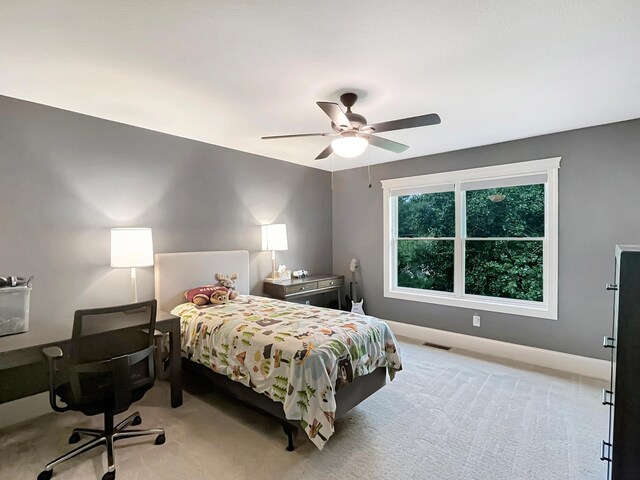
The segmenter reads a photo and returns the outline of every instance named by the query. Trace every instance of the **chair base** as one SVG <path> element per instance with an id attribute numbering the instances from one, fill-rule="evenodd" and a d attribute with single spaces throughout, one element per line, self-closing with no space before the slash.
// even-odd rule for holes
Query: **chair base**
<path id="1" fill-rule="evenodd" d="M 107 453 L 108 468 L 107 472 L 103 475 L 102 480 L 115 480 L 115 472 L 114 442 L 123 439 L 152 435 L 156 435 L 155 444 L 158 445 L 164 444 L 166 439 L 164 429 L 159 428 L 153 429 L 137 430 L 133 429 L 129 430 L 125 429 L 130 425 L 138 425 L 142 422 L 139 412 L 135 412 L 114 427 L 112 414 L 105 413 L 105 430 L 79 428 L 75 428 L 69 439 L 69 443 L 77 443 L 80 439 L 80 435 L 86 435 L 94 438 L 86 443 L 57 458 L 46 465 L 44 470 L 38 475 L 37 480 L 49 480 L 52 476 L 54 467 L 70 459 L 101 445 L 106 445 Z"/>

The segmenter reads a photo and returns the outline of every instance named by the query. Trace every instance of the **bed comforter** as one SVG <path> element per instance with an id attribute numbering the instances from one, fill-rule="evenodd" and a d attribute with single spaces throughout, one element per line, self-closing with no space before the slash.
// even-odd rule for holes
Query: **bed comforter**
<path id="1" fill-rule="evenodd" d="M 282 404 L 287 419 L 299 421 L 312 442 L 321 450 L 333 433 L 336 407 L 335 392 L 357 377 L 370 373 L 379 367 L 386 367 L 391 381 L 402 366 L 397 342 L 389 327 L 383 322 L 373 317 L 248 295 L 242 296 L 224 305 L 199 307 L 187 302 L 176 307 L 170 312 L 181 318 L 182 347 L 183 355 L 255 390 Z"/>

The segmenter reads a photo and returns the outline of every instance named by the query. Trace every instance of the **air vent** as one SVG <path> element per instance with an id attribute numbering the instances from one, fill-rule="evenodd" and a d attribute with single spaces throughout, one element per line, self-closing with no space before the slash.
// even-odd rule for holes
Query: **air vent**
<path id="1" fill-rule="evenodd" d="M 428 342 L 426 342 L 422 344 L 424 345 L 433 348 L 435 348 L 448 351 L 449 349 L 450 351 L 451 347 L 437 344 L 432 343 Z"/>

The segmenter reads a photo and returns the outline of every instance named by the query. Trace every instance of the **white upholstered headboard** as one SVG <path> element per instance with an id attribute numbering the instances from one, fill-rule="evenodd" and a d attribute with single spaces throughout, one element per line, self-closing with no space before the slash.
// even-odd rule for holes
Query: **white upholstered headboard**
<path id="1" fill-rule="evenodd" d="M 239 294 L 249 294 L 249 252 L 245 250 L 221 251 L 170 253 L 156 254 L 154 273 L 155 297 L 158 301 L 159 309 L 167 312 L 177 305 L 184 302 L 184 292 L 189 289 L 204 285 L 217 283 L 215 277 L 216 272 L 227 274 L 237 272 L 240 276 L 236 283 Z"/>

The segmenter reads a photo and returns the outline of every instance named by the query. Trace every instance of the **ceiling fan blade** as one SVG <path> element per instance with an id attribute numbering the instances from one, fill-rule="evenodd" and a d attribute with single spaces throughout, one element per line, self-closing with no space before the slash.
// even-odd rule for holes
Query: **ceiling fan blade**
<path id="1" fill-rule="evenodd" d="M 276 139 L 287 138 L 306 137 L 321 136 L 325 136 L 332 135 L 329 133 L 310 133 L 308 134 L 299 134 L 287 135 L 265 136 L 261 137 L 261 139 Z"/>
<path id="2" fill-rule="evenodd" d="M 320 160 L 329 157 L 333 152 L 333 150 L 331 144 L 330 144 L 314 159 L 316 160 Z"/>
<path id="3" fill-rule="evenodd" d="M 369 144 L 395 153 L 401 153 L 407 150 L 410 146 L 384 138 L 373 135 L 364 135 L 362 136 L 368 140 Z"/>
<path id="4" fill-rule="evenodd" d="M 369 125 L 374 129 L 376 133 L 384 132 L 403 129 L 427 126 L 441 123 L 441 120 L 438 114 L 434 113 L 413 117 Z"/>
<path id="5" fill-rule="evenodd" d="M 349 128 L 353 128 L 353 127 L 350 121 L 337 103 L 327 102 L 316 102 L 319 107 L 329 116 L 333 123 L 339 127 Z"/>

